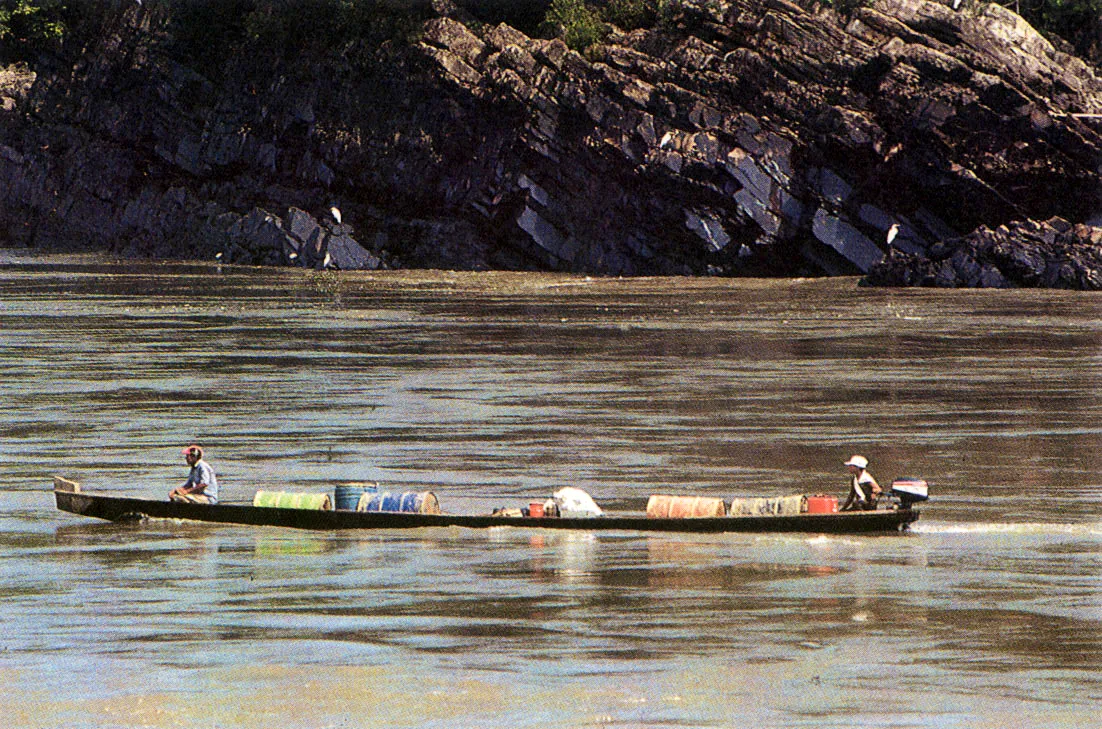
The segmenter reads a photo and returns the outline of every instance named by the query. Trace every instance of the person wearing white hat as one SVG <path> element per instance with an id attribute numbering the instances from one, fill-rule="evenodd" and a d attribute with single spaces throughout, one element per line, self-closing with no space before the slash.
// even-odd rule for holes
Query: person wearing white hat
<path id="1" fill-rule="evenodd" d="M 190 468 L 188 479 L 182 486 L 174 488 L 169 494 L 170 500 L 195 503 L 214 504 L 218 502 L 218 484 L 213 468 L 203 458 L 203 449 L 197 445 L 188 445 L 182 452 Z"/>
<path id="2" fill-rule="evenodd" d="M 867 469 L 869 463 L 868 459 L 860 455 L 854 455 L 843 464 L 848 468 L 851 478 L 851 486 L 849 494 L 845 502 L 841 507 L 840 511 L 857 510 L 875 510 L 882 489 Z"/>

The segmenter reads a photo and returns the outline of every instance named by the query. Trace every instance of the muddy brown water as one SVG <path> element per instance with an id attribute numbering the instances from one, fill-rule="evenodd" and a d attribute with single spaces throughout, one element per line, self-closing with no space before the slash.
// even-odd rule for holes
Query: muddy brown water
<path id="1" fill-rule="evenodd" d="M 0 251 L 0 702 L 7 727 L 794 727 L 1097 726 L 1102 689 L 1102 296 L 1070 292 L 859 289 L 854 280 L 597 279 L 533 274 L 410 272 L 365 274 L 110 262 L 91 258 L 30 258 Z M 219 475 L 224 500 L 249 500 L 256 489 L 330 490 L 339 482 L 370 479 L 394 491 L 433 490 L 445 510 L 469 513 L 541 499 L 561 485 L 581 486 L 609 510 L 641 510 L 652 492 L 732 497 L 845 492 L 844 459 L 862 452 L 881 483 L 912 474 L 930 480 L 933 497 L 912 533 L 877 537 L 744 535 L 564 534 L 518 529 L 313 534 L 287 530 L 152 521 L 127 525 L 92 523 L 55 511 L 48 491 L 55 472 L 107 492 L 157 498 L 187 475 L 180 447 L 202 442 Z"/>

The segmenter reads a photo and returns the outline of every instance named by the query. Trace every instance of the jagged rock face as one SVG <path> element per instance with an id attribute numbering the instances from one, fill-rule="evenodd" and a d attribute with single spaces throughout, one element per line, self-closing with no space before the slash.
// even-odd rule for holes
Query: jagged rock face
<path id="1" fill-rule="evenodd" d="M 1082 220 L 1098 208 L 1099 136 L 1067 111 L 1098 112 L 1102 85 L 1087 66 L 1059 54 L 1020 19 L 996 6 L 957 12 L 944 5 L 906 0 L 859 9 L 843 30 L 832 13 L 775 1 L 689 5 L 677 29 L 619 35 L 589 62 L 553 41 L 533 41 L 503 27 L 478 36 L 455 20 L 431 21 L 423 44 L 454 85 L 480 98 L 507 98 L 523 106 L 525 126 L 518 138 L 528 155 L 517 174 L 528 192 L 519 221 L 539 247 L 561 260 L 576 261 L 593 241 L 626 273 L 651 264 L 738 272 L 763 263 L 771 272 L 868 270 L 884 255 L 883 237 L 894 221 L 902 227 L 895 246 L 914 252 L 980 224 L 1059 212 Z M 626 199 L 609 199 L 586 180 L 613 178 L 618 173 L 633 180 Z M 613 223 L 593 233 L 583 227 L 612 218 Z"/>
<path id="2" fill-rule="evenodd" d="M 28 69 L 20 67 L 12 67 L 7 69 L 0 69 L 0 114 L 8 115 L 15 113 L 20 101 L 26 98 L 37 76 Z"/>
<path id="3" fill-rule="evenodd" d="M 686 0 L 672 26 L 614 36 L 584 57 L 558 41 L 533 39 L 505 25 L 483 27 L 443 0 L 416 44 L 377 50 L 380 62 L 366 71 L 342 56 L 251 65 L 244 57 L 219 85 L 155 53 L 163 10 L 127 7 L 120 30 L 71 74 L 39 79 L 32 94 L 33 119 L 12 111 L 0 117 L 0 234 L 11 242 L 107 245 L 142 255 L 224 257 L 228 260 L 322 266 L 330 245 L 343 267 L 403 266 L 564 270 L 602 274 L 831 274 L 869 272 L 884 256 L 886 230 L 898 224 L 895 252 L 922 257 L 938 242 L 1021 218 L 1087 220 L 1102 208 L 1098 180 L 1102 141 L 1088 114 L 1102 114 L 1102 83 L 1088 65 L 1058 52 L 1015 14 L 993 5 L 880 0 L 844 19 L 830 10 L 778 0 Z M 334 225 L 325 212 L 335 202 L 344 213 L 344 225 Z"/>
<path id="4" fill-rule="evenodd" d="M 863 281 L 869 285 L 963 288 L 1054 288 L 1102 291 L 1102 228 L 1071 224 L 1059 217 L 1045 222 L 1021 221 L 993 230 L 982 226 L 967 236 L 934 244 L 923 256 L 891 253 L 874 267 Z"/>

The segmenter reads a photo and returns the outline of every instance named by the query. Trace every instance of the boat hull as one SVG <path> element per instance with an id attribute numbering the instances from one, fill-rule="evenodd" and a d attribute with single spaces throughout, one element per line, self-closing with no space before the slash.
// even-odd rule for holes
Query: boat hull
<path id="1" fill-rule="evenodd" d="M 796 532 L 838 534 L 889 532 L 900 531 L 919 518 L 919 511 L 913 509 L 789 515 L 705 517 L 701 518 L 649 518 L 645 516 L 607 516 L 595 518 L 542 518 L 384 512 L 328 511 L 261 507 L 239 504 L 197 504 L 124 497 L 60 490 L 54 490 L 58 510 L 78 515 L 111 521 L 123 521 L 141 518 L 180 519 L 211 523 L 281 527 L 310 530 L 395 529 L 443 527 L 484 528 L 507 526 L 564 530 L 711 533 L 736 532 Z"/>

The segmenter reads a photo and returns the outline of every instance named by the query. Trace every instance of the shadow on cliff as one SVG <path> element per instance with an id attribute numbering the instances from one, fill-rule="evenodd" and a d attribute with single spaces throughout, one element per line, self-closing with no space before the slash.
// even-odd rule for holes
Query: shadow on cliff
<path id="1" fill-rule="evenodd" d="M 369 2 L 194 3 L 148 0 L 97 5 L 78 32 L 30 70 L 34 85 L 0 84 L 0 238 L 5 244 L 44 249 L 110 249 L 126 255 L 345 268 L 415 267 L 573 271 L 604 275 L 853 275 L 890 262 L 936 260 L 948 242 L 982 227 L 1028 238 L 1028 220 L 1088 221 L 1100 208 L 1102 84 L 1092 66 L 1058 49 L 1017 16 L 996 4 L 881 0 L 843 15 L 817 4 L 772 0 L 682 0 L 661 24 L 628 32 L 611 27 L 605 41 L 580 54 L 556 39 L 535 38 L 495 19 L 493 4 Z M 948 285 L 1040 285 L 1006 275 L 952 279 L 895 274 L 872 281 Z M 513 22 L 533 32 L 535 11 L 513 4 Z M 1089 230 L 1075 240 L 1097 247 Z"/>

